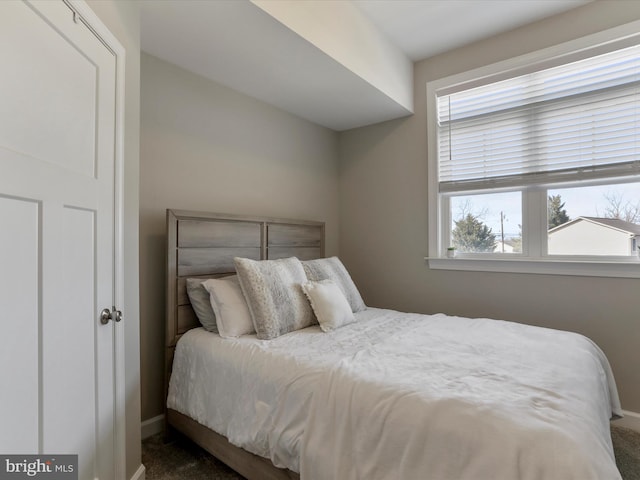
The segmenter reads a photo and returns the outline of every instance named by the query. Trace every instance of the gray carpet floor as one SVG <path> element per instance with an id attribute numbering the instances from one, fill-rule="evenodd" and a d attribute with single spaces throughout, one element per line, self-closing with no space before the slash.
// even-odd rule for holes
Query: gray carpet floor
<path id="1" fill-rule="evenodd" d="M 233 471 L 225 465 L 185 438 L 179 437 L 169 443 L 164 443 L 162 433 L 145 440 L 142 445 L 142 461 L 146 469 L 145 480 L 240 480 L 244 478 Z M 611 431 L 617 465 L 624 480 L 640 480 L 640 433 L 626 428 L 614 426 Z"/>

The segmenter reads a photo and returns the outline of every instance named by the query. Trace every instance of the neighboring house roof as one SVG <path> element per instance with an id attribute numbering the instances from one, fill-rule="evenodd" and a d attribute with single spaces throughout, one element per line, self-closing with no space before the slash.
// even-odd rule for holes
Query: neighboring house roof
<path id="1" fill-rule="evenodd" d="M 581 221 L 586 221 L 604 226 L 610 228 L 612 228 L 631 235 L 636 236 L 640 235 L 640 225 L 619 219 L 595 217 L 577 217 L 577 218 L 549 230 L 549 233 L 556 231 Z"/>

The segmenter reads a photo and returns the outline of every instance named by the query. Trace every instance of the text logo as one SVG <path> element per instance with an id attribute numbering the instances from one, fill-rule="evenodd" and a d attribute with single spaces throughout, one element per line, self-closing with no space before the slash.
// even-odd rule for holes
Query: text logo
<path id="1" fill-rule="evenodd" d="M 0 455 L 0 480 L 44 479 L 51 480 L 78 480 L 78 455 Z"/>

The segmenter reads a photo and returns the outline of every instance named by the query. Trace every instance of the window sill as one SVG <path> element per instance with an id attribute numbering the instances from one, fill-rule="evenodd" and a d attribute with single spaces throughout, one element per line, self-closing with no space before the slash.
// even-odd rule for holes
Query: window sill
<path id="1" fill-rule="evenodd" d="M 430 269 L 443 270 L 474 271 L 514 273 L 541 274 L 583 276 L 634 278 L 640 278 L 640 259 L 636 260 L 617 261 L 605 260 L 538 259 L 522 258 L 489 258 L 465 257 L 447 258 L 425 257 Z"/>

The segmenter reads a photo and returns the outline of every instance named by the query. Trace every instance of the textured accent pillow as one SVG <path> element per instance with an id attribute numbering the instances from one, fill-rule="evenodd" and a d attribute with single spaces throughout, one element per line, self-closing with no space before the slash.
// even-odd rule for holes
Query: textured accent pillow
<path id="1" fill-rule="evenodd" d="M 315 320 L 310 305 L 302 291 L 301 284 L 308 282 L 301 262 L 294 257 L 283 259 L 258 261 L 245 258 L 235 258 L 234 261 L 242 290 L 248 305 L 256 332 L 259 339 L 271 339 L 286 333 L 310 326 Z"/>
<path id="2" fill-rule="evenodd" d="M 202 326 L 207 330 L 211 332 L 218 333 L 215 315 L 211 305 L 209 294 L 201 284 L 207 279 L 195 278 L 186 278 L 186 288 L 189 299 L 195 313 Z"/>
<path id="3" fill-rule="evenodd" d="M 313 310 L 322 330 L 328 332 L 353 322 L 355 318 L 350 305 L 339 287 L 331 279 L 327 279 L 317 282 L 308 282 L 301 285 L 303 291 L 309 300 Z"/>
<path id="4" fill-rule="evenodd" d="M 338 257 L 332 257 L 303 261 L 303 266 L 308 279 L 311 281 L 319 281 L 327 279 L 333 280 L 343 293 L 350 305 L 353 313 L 358 312 L 366 309 L 366 306 L 357 288 L 345 267 Z"/>
<path id="5" fill-rule="evenodd" d="M 211 306 L 215 314 L 216 323 L 219 334 L 223 337 L 238 337 L 245 334 L 255 333 L 255 331 L 249 310 L 241 289 L 237 275 L 222 278 L 205 280 L 202 285 L 209 294 Z"/>

